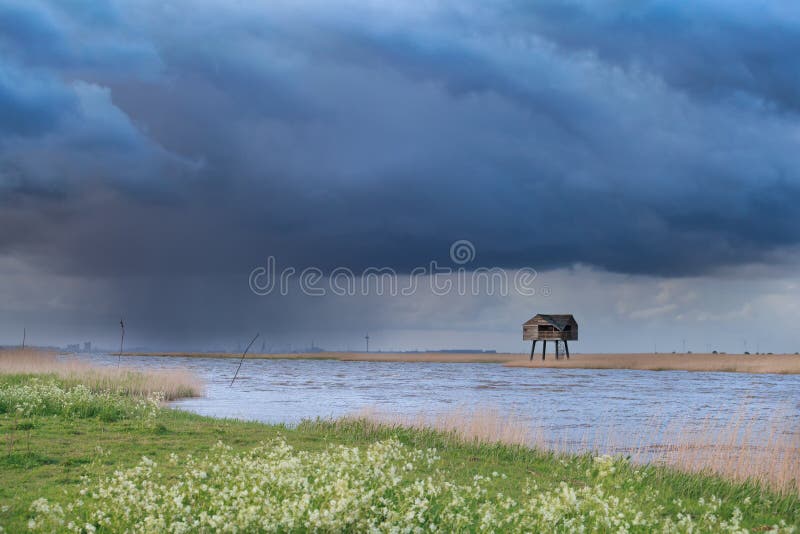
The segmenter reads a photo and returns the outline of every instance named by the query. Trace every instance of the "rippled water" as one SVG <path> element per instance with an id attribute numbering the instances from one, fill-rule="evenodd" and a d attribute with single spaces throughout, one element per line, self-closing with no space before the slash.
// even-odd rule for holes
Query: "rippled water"
<path id="1" fill-rule="evenodd" d="M 363 409 L 373 409 L 377 412 L 413 416 L 489 408 L 505 413 L 568 441 L 581 441 L 588 435 L 612 432 L 646 437 L 654 421 L 691 420 L 723 424 L 731 418 L 765 421 L 781 418 L 781 427 L 790 429 L 800 427 L 800 375 L 769 375 L 658 371 L 507 368 L 497 364 L 463 364 L 364 362 L 344 362 L 331 360 L 246 360 L 232 388 L 229 384 L 238 364 L 235 359 L 158 357 L 124 357 L 124 365 L 143 368 L 186 368 L 201 376 L 207 383 L 206 397 L 173 402 L 174 406 L 204 415 L 262 421 L 295 423 L 305 418 L 342 416 Z M 92 360 L 116 365 L 116 356 L 94 356 Z"/>

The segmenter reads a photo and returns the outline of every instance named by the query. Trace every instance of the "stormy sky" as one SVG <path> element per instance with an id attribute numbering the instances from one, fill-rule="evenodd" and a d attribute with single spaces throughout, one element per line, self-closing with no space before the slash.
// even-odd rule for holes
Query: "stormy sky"
<path id="1" fill-rule="evenodd" d="M 582 327 L 578 350 L 669 350 L 692 349 L 800 351 L 800 253 L 800 9 L 794 1 L 428 1 L 174 1 L 4 0 L 0 5 L 0 344 L 17 344 L 24 326 L 39 344 L 91 341 L 113 347 L 120 315 L 128 321 L 130 344 L 160 349 L 234 349 L 258 330 L 276 350 L 315 344 L 334 349 L 359 349 L 368 330 L 377 349 L 469 347 L 524 351 L 519 324 L 536 312 L 574 312 Z M 423 289 L 405 296 L 357 295 L 253 294 L 250 273 L 272 255 L 280 268 L 318 268 L 326 277 L 335 269 L 392 268 L 402 277 L 434 262 L 454 268 L 449 246 L 460 239 L 470 241 L 476 254 L 463 268 L 536 269 L 535 295 L 438 295 Z"/>

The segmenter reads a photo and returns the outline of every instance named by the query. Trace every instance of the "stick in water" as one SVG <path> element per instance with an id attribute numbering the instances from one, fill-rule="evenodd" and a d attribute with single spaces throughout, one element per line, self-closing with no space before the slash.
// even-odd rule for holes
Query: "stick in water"
<path id="1" fill-rule="evenodd" d="M 232 387 L 233 384 L 238 375 L 238 373 L 241 367 L 246 354 L 249 350 L 258 337 L 259 337 L 260 333 L 257 333 L 248 345 L 243 353 L 236 371 L 234 376 L 231 381 L 229 387 Z"/>
<path id="2" fill-rule="evenodd" d="M 118 355 L 118 367 L 119 367 L 121 359 L 121 354 L 123 350 L 124 333 L 125 333 L 124 323 L 121 317 L 120 324 L 121 330 L 121 334 L 120 349 Z"/>

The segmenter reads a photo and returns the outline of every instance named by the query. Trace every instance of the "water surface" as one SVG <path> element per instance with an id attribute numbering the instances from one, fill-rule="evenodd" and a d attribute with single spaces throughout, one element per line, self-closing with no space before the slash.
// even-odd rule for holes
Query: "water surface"
<path id="1" fill-rule="evenodd" d="M 782 428 L 790 430 L 800 427 L 800 375 L 781 375 L 671 371 L 511 368 L 496 364 L 478 364 L 379 362 L 346 362 L 334 360 L 246 360 L 232 388 L 228 386 L 239 362 L 235 359 L 164 357 L 123 357 L 123 365 L 141 368 L 188 368 L 206 381 L 205 397 L 175 401 L 174 406 L 203 415 L 276 423 L 296 423 L 305 418 L 336 417 L 366 409 L 405 416 L 433 415 L 487 408 L 512 416 L 533 428 L 545 428 L 548 435 L 558 436 L 560 440 L 579 443 L 594 435 L 633 436 L 658 445 L 658 438 L 652 431 L 654 423 L 671 425 L 684 420 L 707 426 L 724 425 L 733 418 L 763 424 L 780 419 Z M 116 365 L 116 356 L 100 355 L 91 357 L 94 362 Z"/>

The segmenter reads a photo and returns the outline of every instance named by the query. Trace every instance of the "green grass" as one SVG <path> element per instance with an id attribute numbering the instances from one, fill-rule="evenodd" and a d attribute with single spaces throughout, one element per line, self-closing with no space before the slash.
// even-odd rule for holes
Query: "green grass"
<path id="1" fill-rule="evenodd" d="M 584 488 L 596 483 L 592 457 L 588 456 L 565 457 L 514 446 L 463 443 L 454 437 L 440 432 L 380 427 L 365 421 L 307 421 L 293 428 L 203 417 L 175 410 L 162 411 L 145 425 L 136 417 L 119 417 L 108 421 L 96 415 L 66 417 L 60 414 L 35 416 L 22 420 L 13 413 L 0 413 L 0 525 L 8 532 L 26 531 L 32 502 L 41 497 L 56 503 L 68 503 L 78 498 L 82 476 L 87 475 L 94 480 L 111 475 L 115 470 L 135 467 L 144 455 L 156 462 L 164 480 L 175 480 L 183 470 L 182 463 L 170 464 L 170 455 L 202 457 L 219 441 L 242 453 L 281 437 L 298 451 L 321 452 L 336 444 L 363 448 L 380 441 L 395 438 L 408 447 L 416 449 L 436 448 L 440 459 L 434 467 L 420 466 L 417 475 L 424 477 L 441 471 L 452 483 L 469 485 L 477 474 L 490 478 L 487 489 L 522 500 L 525 486 L 534 481 L 539 491 L 556 490 L 563 481 L 573 488 Z M 782 520 L 800 528 L 800 498 L 796 495 L 779 495 L 752 484 L 736 484 L 716 477 L 682 473 L 662 468 L 640 468 L 619 462 L 613 490 L 631 496 L 642 510 L 656 515 L 673 516 L 680 512 L 698 515 L 704 511 L 699 499 L 719 498 L 723 503 L 717 513 L 727 517 L 737 508 L 742 512 L 742 527 L 761 530 Z M 0 380 L 0 388 L 16 379 Z M 506 474 L 506 478 L 492 477 L 493 472 Z M 9 439 L 15 435 L 13 449 L 9 450 Z"/>

